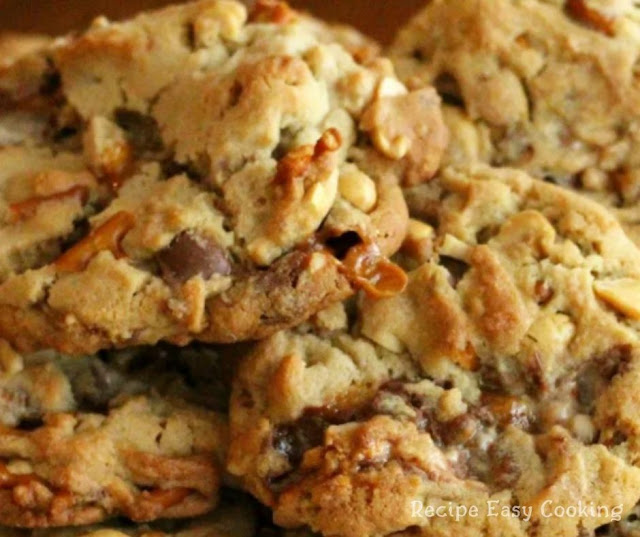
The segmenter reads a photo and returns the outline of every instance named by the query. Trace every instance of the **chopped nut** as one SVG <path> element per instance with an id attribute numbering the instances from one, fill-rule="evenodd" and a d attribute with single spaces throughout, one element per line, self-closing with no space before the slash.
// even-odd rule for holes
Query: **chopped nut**
<path id="1" fill-rule="evenodd" d="M 332 331 L 346 329 L 349 324 L 344 304 L 340 302 L 338 302 L 322 310 L 311 318 L 311 322 L 316 329 L 322 331 Z"/>
<path id="2" fill-rule="evenodd" d="M 374 142 L 377 148 L 384 154 L 391 159 L 398 160 L 406 156 L 411 147 L 411 140 L 408 136 L 402 135 L 397 135 L 392 138 L 388 138 L 383 130 L 377 130 L 373 132 Z"/>
<path id="3" fill-rule="evenodd" d="M 338 184 L 338 175 L 336 151 L 340 148 L 342 141 L 339 131 L 333 127 L 326 130 L 314 145 L 305 145 L 292 150 L 279 161 L 273 181 L 276 193 L 267 205 L 265 218 L 250 233 L 254 236 L 247 244 L 247 249 L 252 260 L 259 265 L 267 265 L 279 256 L 287 249 L 307 238 L 316 231 L 330 210 L 337 196 Z"/>
<path id="4" fill-rule="evenodd" d="M 418 220 L 410 219 L 408 225 L 407 234 L 403 243 L 402 248 L 403 253 L 414 259 L 419 263 L 424 263 L 432 257 L 435 235 L 435 230 L 430 226 Z"/>
<path id="5" fill-rule="evenodd" d="M 628 278 L 623 278 L 618 280 L 598 281 L 594 282 L 594 291 L 597 296 L 612 307 L 627 316 L 640 321 L 640 280 Z"/>
<path id="6" fill-rule="evenodd" d="M 440 255 L 442 255 L 463 261 L 468 261 L 468 259 L 471 247 L 467 244 L 459 239 L 447 233 L 443 239 L 439 251 Z"/>
<path id="7" fill-rule="evenodd" d="M 339 191 L 342 196 L 354 206 L 366 213 L 370 212 L 375 206 L 377 202 L 377 190 L 374 181 L 367 175 L 361 171 L 353 164 L 345 164 L 342 169 L 339 178 Z"/>
<path id="8" fill-rule="evenodd" d="M 391 97 L 403 95 L 407 94 L 408 92 L 407 88 L 398 80 L 394 78 L 390 77 L 384 77 L 379 83 L 376 89 L 376 98 Z"/>
<path id="9" fill-rule="evenodd" d="M 435 231 L 433 227 L 419 220 L 414 219 L 410 219 L 408 224 L 407 237 L 408 240 L 417 242 L 426 239 L 433 239 L 435 236 Z"/>
<path id="10" fill-rule="evenodd" d="M 82 271 L 94 256 L 99 252 L 103 250 L 109 250 L 113 253 L 115 257 L 123 257 L 120 244 L 126 233 L 133 228 L 135 221 L 134 216 L 130 213 L 122 211 L 116 214 L 61 256 L 55 261 L 55 265 L 58 270 L 64 272 L 77 272 Z"/>

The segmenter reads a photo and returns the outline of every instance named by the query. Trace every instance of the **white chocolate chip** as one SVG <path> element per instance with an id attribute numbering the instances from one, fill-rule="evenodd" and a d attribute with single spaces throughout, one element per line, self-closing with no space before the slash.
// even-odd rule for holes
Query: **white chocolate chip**
<path id="1" fill-rule="evenodd" d="M 593 286 L 596 295 L 610 306 L 617 310 L 621 313 L 633 319 L 640 320 L 640 280 L 629 278 L 622 278 L 622 279 L 603 281 L 596 281 Z"/>
<path id="2" fill-rule="evenodd" d="M 343 198 L 356 207 L 366 213 L 370 212 L 375 206 L 377 202 L 377 190 L 374 181 L 367 175 L 361 171 L 353 164 L 346 164 L 342 167 L 339 179 L 339 191 Z"/>

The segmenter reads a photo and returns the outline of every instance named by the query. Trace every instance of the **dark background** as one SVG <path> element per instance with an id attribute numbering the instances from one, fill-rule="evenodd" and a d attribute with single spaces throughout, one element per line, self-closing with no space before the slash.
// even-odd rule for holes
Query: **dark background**
<path id="1" fill-rule="evenodd" d="M 54 35 L 85 27 L 95 16 L 103 14 L 113 19 L 121 18 L 143 9 L 174 3 L 169 0 L 0 0 L 0 31 L 13 30 L 18 31 L 48 33 Z M 309 10 L 321 17 L 331 21 L 345 22 L 355 26 L 372 36 L 384 42 L 388 42 L 396 28 L 427 2 L 425 0 L 290 0 L 291 5 Z"/>

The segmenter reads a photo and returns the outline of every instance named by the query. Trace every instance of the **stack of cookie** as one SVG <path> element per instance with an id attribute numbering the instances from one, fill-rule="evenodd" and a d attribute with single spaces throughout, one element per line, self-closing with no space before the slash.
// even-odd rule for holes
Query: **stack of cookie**
<path id="1" fill-rule="evenodd" d="M 640 11 L 625 0 L 433 0 L 400 32 L 386 59 L 373 41 L 348 28 L 329 25 L 272 0 L 259 1 L 250 11 L 234 0 L 200 0 L 115 23 L 100 18 L 83 34 L 52 40 L 12 36 L 0 42 L 0 394 L 0 537 L 352 537 L 405 536 L 584 537 L 598 535 L 637 537 L 640 490 L 640 149 Z"/>

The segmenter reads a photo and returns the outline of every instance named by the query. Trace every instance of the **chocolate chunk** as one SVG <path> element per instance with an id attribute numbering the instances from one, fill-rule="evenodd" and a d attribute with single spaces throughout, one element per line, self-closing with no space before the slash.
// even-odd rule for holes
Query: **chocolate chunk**
<path id="1" fill-rule="evenodd" d="M 119 127 L 126 132 L 130 142 L 139 153 L 143 153 L 147 151 L 155 152 L 163 150 L 163 142 L 157 122 L 153 117 L 144 115 L 137 112 L 125 109 L 119 109 L 115 111 L 115 120 Z"/>
<path id="2" fill-rule="evenodd" d="M 206 280 L 216 273 L 225 276 L 231 274 L 231 265 L 225 251 L 212 239 L 187 231 L 176 236 L 169 246 L 157 254 L 157 259 L 161 268 L 164 279 L 168 282 L 174 284 L 182 283 L 199 274 Z"/>
<path id="3" fill-rule="evenodd" d="M 322 445 L 325 430 L 331 423 L 318 416 L 309 416 L 307 415 L 292 424 L 279 427 L 275 430 L 272 441 L 274 449 L 287 457 L 293 466 L 299 465 L 305 453 L 310 449 L 317 446 Z"/>
<path id="4" fill-rule="evenodd" d="M 449 280 L 452 287 L 456 288 L 459 282 L 464 276 L 469 269 L 469 265 L 464 262 L 454 258 L 447 256 L 440 256 L 440 263 L 448 270 L 449 274 Z"/>

